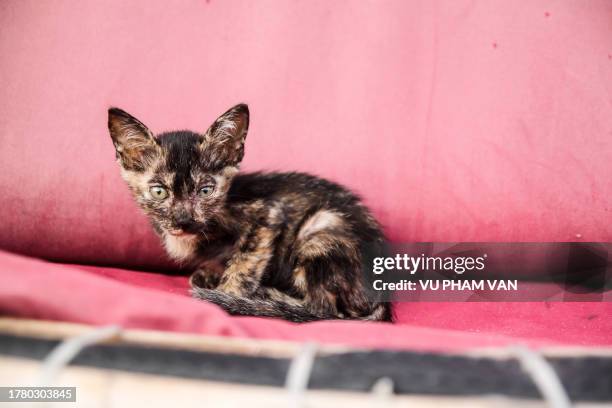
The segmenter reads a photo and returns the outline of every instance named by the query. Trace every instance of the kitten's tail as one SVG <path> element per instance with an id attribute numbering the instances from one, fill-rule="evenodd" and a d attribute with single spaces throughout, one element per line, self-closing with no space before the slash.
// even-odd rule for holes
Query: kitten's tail
<path id="1" fill-rule="evenodd" d="M 333 314 L 326 315 L 320 315 L 314 314 L 301 305 L 291 303 L 278 300 L 269 299 L 247 298 L 235 296 L 216 290 L 194 287 L 191 291 L 193 297 L 211 302 L 221 307 L 227 312 L 232 315 L 267 317 L 281 318 L 287 320 L 300 323 L 321 320 L 336 320 L 341 318 Z M 381 317 L 389 311 L 384 305 L 380 304 L 371 315 L 358 319 L 361 320 L 388 320 Z"/>

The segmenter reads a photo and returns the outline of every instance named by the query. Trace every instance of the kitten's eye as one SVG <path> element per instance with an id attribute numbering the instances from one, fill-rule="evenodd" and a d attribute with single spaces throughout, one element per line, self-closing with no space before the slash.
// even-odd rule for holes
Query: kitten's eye
<path id="1" fill-rule="evenodd" d="M 168 197 L 168 193 L 166 189 L 160 186 L 153 186 L 149 189 L 150 193 L 153 198 L 158 200 L 162 200 Z"/>
<path id="2" fill-rule="evenodd" d="M 199 194 L 202 196 L 208 196 L 212 194 L 214 190 L 214 186 L 212 185 L 208 185 L 203 187 L 199 190 Z"/>

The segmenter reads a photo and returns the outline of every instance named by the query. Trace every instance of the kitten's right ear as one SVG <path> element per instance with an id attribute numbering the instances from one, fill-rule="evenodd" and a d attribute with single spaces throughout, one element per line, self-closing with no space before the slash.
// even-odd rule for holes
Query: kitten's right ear
<path id="1" fill-rule="evenodd" d="M 221 115 L 209 128 L 204 135 L 202 145 L 209 154 L 209 159 L 218 164 L 236 166 L 241 162 L 244 155 L 244 142 L 248 131 L 249 123 L 249 110 L 247 104 L 238 104 Z"/>
<path id="2" fill-rule="evenodd" d="M 116 153 L 122 167 L 127 170 L 143 171 L 158 152 L 158 145 L 151 132 L 143 123 L 123 110 L 116 108 L 110 108 L 108 111 L 108 128 L 115 147 Z"/>

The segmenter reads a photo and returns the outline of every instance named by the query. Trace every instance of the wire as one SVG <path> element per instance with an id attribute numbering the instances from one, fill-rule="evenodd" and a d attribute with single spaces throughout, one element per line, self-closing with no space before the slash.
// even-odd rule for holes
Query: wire
<path id="1" fill-rule="evenodd" d="M 49 353 L 43 361 L 41 370 L 35 382 L 36 386 L 50 386 L 54 381 L 61 370 L 85 348 L 91 345 L 116 337 L 121 331 L 121 327 L 117 326 L 107 326 L 92 330 L 82 335 L 64 340 Z"/>
<path id="2" fill-rule="evenodd" d="M 572 404 L 561 382 L 554 369 L 546 359 L 538 353 L 532 350 L 522 346 L 516 346 L 510 348 L 511 353 L 515 356 L 520 363 L 522 368 L 531 378 L 547 403 L 552 408 L 571 408 Z"/>
<path id="3" fill-rule="evenodd" d="M 316 343 L 309 342 L 304 344 L 291 362 L 286 378 L 285 387 L 288 392 L 291 406 L 295 408 L 301 408 L 305 407 L 305 396 L 318 347 Z"/>

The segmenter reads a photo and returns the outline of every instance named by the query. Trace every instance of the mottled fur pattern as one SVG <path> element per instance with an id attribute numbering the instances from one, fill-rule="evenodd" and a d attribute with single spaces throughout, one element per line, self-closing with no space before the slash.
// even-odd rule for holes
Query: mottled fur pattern
<path id="1" fill-rule="evenodd" d="M 354 194 L 332 182 L 302 173 L 238 173 L 249 123 L 249 110 L 241 103 L 222 114 L 204 134 L 187 131 L 169 132 L 156 136 L 142 123 L 122 110 L 114 108 L 109 109 L 109 128 L 123 176 L 137 202 L 148 216 L 171 257 L 194 268 L 190 281 L 194 297 L 215 303 L 231 314 L 276 317 L 298 322 L 327 319 L 391 320 L 389 304 L 374 301 L 367 296 L 362 276 L 363 251 L 365 247 L 383 244 L 383 235 L 378 224 Z"/>

